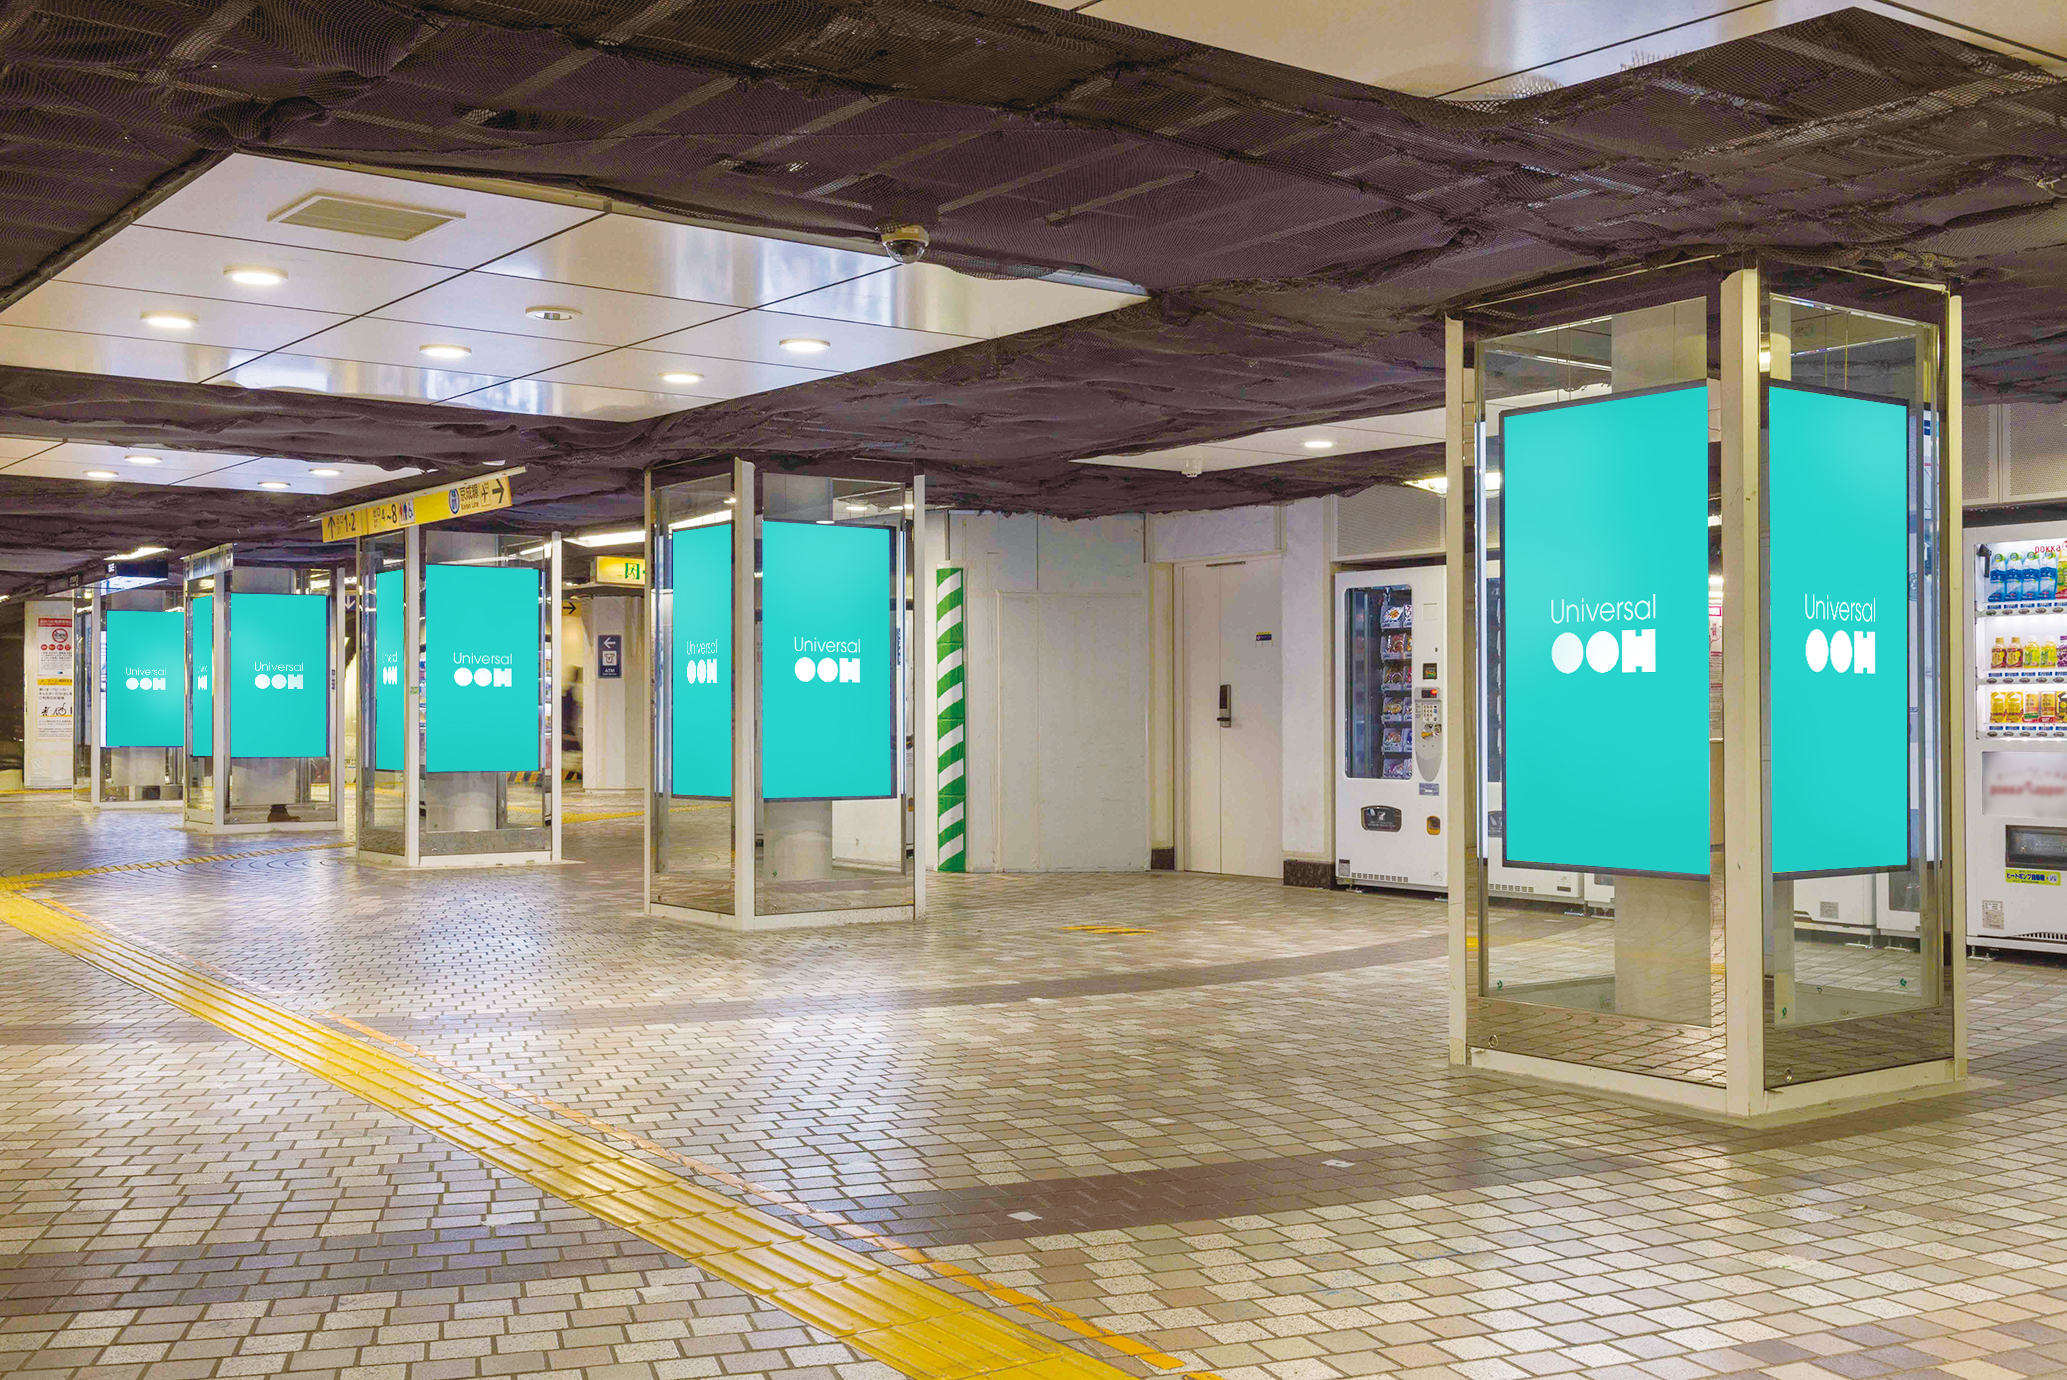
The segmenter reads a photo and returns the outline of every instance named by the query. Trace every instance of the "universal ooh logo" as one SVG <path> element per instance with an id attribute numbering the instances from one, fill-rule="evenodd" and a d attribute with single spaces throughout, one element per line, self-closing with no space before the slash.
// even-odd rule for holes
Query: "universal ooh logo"
<path id="1" fill-rule="evenodd" d="M 1804 657 L 1811 673 L 1823 673 L 1826 669 L 1839 674 L 1877 674 L 1876 633 L 1859 628 L 1838 628 L 1828 631 L 1821 627 L 1811 627 L 1805 638 Z M 1862 602 L 1834 600 L 1803 594 L 1804 617 L 1811 622 L 1842 623 L 1872 623 L 1877 621 L 1877 600 Z"/>
<path id="2" fill-rule="evenodd" d="M 305 688 L 304 667 L 301 663 L 291 664 L 256 663 L 254 668 L 253 687 L 258 690 L 299 690 Z"/>
<path id="3" fill-rule="evenodd" d="M 1620 669 L 1623 673 L 1654 673 L 1656 669 L 1656 627 L 1598 628 L 1583 639 L 1578 632 L 1566 631 L 1555 636 L 1550 648 L 1553 664 L 1560 673 L 1573 674 L 1583 665 L 1600 674 Z M 1552 599 L 1551 618 L 1552 625 L 1599 623 L 1643 623 L 1656 621 L 1657 600 L 1655 594 L 1640 599 L 1591 602 L 1586 600 Z"/>
<path id="4" fill-rule="evenodd" d="M 481 688 L 498 687 L 514 687 L 513 659 L 509 656 L 489 657 L 464 656 L 455 658 L 462 664 L 456 666 L 451 676 L 456 686 Z"/>
<path id="5" fill-rule="evenodd" d="M 718 658 L 715 654 L 719 649 L 719 643 L 715 640 L 683 644 L 685 681 L 689 684 L 711 685 L 719 683 L 720 677 Z"/>
<path id="6" fill-rule="evenodd" d="M 832 641 L 793 637 L 793 651 L 802 653 L 794 663 L 794 674 L 799 681 L 829 683 L 841 682 L 858 684 L 861 680 L 861 661 L 858 655 L 840 655 L 844 653 L 860 653 L 860 643 L 853 641 Z"/>
<path id="7" fill-rule="evenodd" d="M 148 669 L 125 667 L 124 672 L 124 684 L 126 689 L 132 691 L 164 691 L 167 687 L 167 674 L 161 669 L 156 668 Z"/>

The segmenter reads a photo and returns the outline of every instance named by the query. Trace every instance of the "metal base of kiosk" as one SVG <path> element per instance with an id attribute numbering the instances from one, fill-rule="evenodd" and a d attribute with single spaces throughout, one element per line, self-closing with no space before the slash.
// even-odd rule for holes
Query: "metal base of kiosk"
<path id="1" fill-rule="evenodd" d="M 645 910 L 648 916 L 678 919 L 712 928 L 735 932 L 752 932 L 874 923 L 909 921 L 915 918 L 914 906 L 894 906 L 745 917 L 693 909 L 649 901 Z"/>
<path id="2" fill-rule="evenodd" d="M 176 797 L 167 800 L 123 801 L 102 801 L 98 802 L 78 800 L 72 802 L 84 809 L 128 811 L 149 810 L 183 809 L 183 801 Z"/>
<path id="3" fill-rule="evenodd" d="M 234 835 L 299 832 L 341 831 L 346 826 L 336 821 L 297 821 L 234 823 L 219 824 L 188 819 L 181 826 L 190 832 L 209 835 Z"/>
<path id="4" fill-rule="evenodd" d="M 531 865 L 565 865 L 554 861 L 551 852 L 541 852 L 422 855 L 413 870 L 473 868 Z M 359 850 L 354 853 L 357 861 L 398 868 L 410 868 L 406 858 L 395 854 Z"/>

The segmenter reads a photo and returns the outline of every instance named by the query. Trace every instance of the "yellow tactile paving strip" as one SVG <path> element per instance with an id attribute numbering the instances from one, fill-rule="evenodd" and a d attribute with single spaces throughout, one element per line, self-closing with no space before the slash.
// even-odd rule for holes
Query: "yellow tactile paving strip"
<path id="1" fill-rule="evenodd" d="M 92 868 L 4 876 L 0 876 L 0 890 L 17 889 L 33 884 L 125 872 L 214 863 L 297 852 L 341 849 L 353 846 L 348 842 L 332 842 L 280 846 L 273 848 L 106 865 Z"/>
<path id="2" fill-rule="evenodd" d="M 1026 1380 L 1122 1380 L 1128 1373 L 1024 1328 L 970 1300 L 901 1273 L 576 1132 L 520 1111 L 367 1041 L 347 1035 L 120 937 L 62 906 L 0 889 L 0 920 L 266 1050 L 458 1146 L 541 1189 L 807 1321 L 863 1352 L 919 1380 L 988 1376 Z M 871 1246 L 1162 1369 L 1182 1368 L 1177 1359 L 1034 1298 L 683 1157 L 635 1135 L 508 1086 L 523 1099 L 789 1208 Z M 352 1028 L 423 1057 L 424 1052 L 351 1021 Z M 1192 1371 L 1186 1380 L 1219 1380 L 1208 1372 Z"/>

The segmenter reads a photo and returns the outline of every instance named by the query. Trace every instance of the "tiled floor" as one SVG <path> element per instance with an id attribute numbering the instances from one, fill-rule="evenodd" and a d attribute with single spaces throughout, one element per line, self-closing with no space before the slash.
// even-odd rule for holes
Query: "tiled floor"
<path id="1" fill-rule="evenodd" d="M 598 819 L 568 829 L 569 867 L 406 875 L 320 848 L 34 883 L 37 892 L 296 1008 L 409 1042 L 458 1076 L 500 1081 L 665 1146 L 682 1175 L 733 1194 L 755 1184 L 1039 1298 L 1231 1380 L 1412 1376 L 1996 1380 L 2067 1370 L 2067 967 L 1977 963 L 1970 1001 L 1977 1068 L 1995 1087 L 1824 1124 L 1746 1132 L 1459 1073 L 1444 1062 L 1443 942 L 1437 906 L 1184 875 L 938 878 L 933 916 L 917 924 L 736 937 L 639 917 L 638 820 Z M 0 1374 L 178 1377 L 282 1373 L 422 1379 L 481 1375 L 888 1377 L 852 1348 L 286 1063 L 11 928 L 0 927 L 0 1241 Z M 326 839 L 191 841 L 161 815 L 83 815 L 58 797 L 0 797 L 0 875 L 325 843 Z M 1071 1344 L 1138 1376 L 1160 1368 L 1080 1337 Z M 1003 1310 L 1047 1336 L 1074 1335 L 1023 1310 Z M 580 809 L 605 815 L 632 802 L 591 796 Z M 1123 936 L 1065 928 L 1105 923 L 1147 930 Z"/>

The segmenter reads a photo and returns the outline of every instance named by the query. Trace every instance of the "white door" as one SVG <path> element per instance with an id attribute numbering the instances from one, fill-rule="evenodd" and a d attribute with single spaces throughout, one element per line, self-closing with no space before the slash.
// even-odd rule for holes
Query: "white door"
<path id="1" fill-rule="evenodd" d="M 1185 853 L 1180 865 L 1190 871 L 1282 877 L 1280 561 L 1275 557 L 1181 566 L 1178 601 L 1184 755 Z"/>

